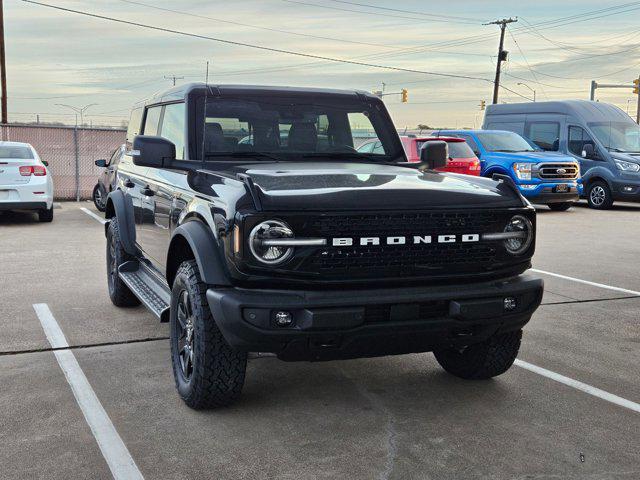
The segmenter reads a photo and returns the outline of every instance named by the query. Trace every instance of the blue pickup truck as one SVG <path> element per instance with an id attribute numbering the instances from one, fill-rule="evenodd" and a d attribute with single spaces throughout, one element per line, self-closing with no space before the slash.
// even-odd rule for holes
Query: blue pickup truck
<path id="1" fill-rule="evenodd" d="M 573 157 L 564 154 L 543 151 L 534 144 L 516 133 L 499 130 L 441 130 L 434 132 L 433 136 L 455 136 L 465 139 L 481 162 L 481 176 L 490 177 L 497 173 L 509 175 L 513 179 L 520 191 L 531 203 L 548 205 L 551 210 L 560 211 L 568 210 L 579 198 L 582 193 L 579 164 Z"/>

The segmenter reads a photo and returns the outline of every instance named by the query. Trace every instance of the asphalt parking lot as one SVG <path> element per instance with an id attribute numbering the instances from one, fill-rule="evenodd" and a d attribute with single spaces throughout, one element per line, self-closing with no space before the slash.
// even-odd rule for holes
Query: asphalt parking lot
<path id="1" fill-rule="evenodd" d="M 0 386 L 0 478 L 111 478 L 110 468 L 86 418 L 59 364 L 59 352 L 71 352 L 139 474 L 148 479 L 315 479 L 569 478 L 574 479 L 640 479 L 640 278 L 639 273 L 640 205 L 616 205 L 613 210 L 600 212 L 578 206 L 565 213 L 540 208 L 538 244 L 534 265 L 547 284 L 544 302 L 526 329 L 518 365 L 502 376 L 487 382 L 466 382 L 445 374 L 429 354 L 324 363 L 285 363 L 269 357 L 250 360 L 242 401 L 223 411 L 195 412 L 186 407 L 175 392 L 170 362 L 167 324 L 160 324 L 141 307 L 125 310 L 114 307 L 107 298 L 103 227 L 82 208 L 93 210 L 89 203 L 61 203 L 52 224 L 38 224 L 30 214 L 0 214 Z M 73 349 L 53 350 L 41 322 L 49 311 Z"/>

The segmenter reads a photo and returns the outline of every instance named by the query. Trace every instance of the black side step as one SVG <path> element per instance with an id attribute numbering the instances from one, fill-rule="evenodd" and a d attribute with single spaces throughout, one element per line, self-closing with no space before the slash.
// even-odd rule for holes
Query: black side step
<path id="1" fill-rule="evenodd" d="M 162 322 L 168 322 L 171 294 L 168 286 L 143 263 L 138 261 L 130 261 L 123 264 L 119 267 L 119 276 L 144 305 L 151 312 Z"/>

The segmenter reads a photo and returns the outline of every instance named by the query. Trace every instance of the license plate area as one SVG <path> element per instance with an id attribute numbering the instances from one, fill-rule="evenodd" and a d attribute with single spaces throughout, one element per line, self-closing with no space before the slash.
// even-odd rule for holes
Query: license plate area
<path id="1" fill-rule="evenodd" d="M 569 189 L 567 184 L 560 184 L 555 187 L 555 192 L 558 193 L 564 193 L 568 192 Z"/>

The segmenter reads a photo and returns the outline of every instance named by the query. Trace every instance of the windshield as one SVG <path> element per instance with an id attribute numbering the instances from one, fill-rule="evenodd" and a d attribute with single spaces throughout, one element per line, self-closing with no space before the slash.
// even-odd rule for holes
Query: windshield
<path id="1" fill-rule="evenodd" d="M 9 159 L 34 159 L 33 154 L 31 149 L 27 147 L 23 146 L 16 146 L 0 145 L 0 158 Z"/>
<path id="2" fill-rule="evenodd" d="M 537 151 L 521 136 L 512 132 L 487 132 L 483 133 L 478 133 L 477 136 L 485 149 L 485 150 L 493 152 L 526 152 Z"/>
<path id="3" fill-rule="evenodd" d="M 403 153 L 395 150 L 397 145 L 393 140 L 395 132 L 392 125 L 377 105 L 359 101 L 347 102 L 342 97 L 317 99 L 312 97 L 272 98 L 254 96 L 240 99 L 211 99 L 207 101 L 203 146 L 205 159 L 222 158 L 262 157 L 285 161 L 298 161 L 313 158 L 343 158 L 353 161 L 358 159 L 388 161 L 397 160 Z M 371 139 L 378 142 L 378 148 L 360 151 L 355 149 L 365 141 Z"/>
<path id="4" fill-rule="evenodd" d="M 632 121 L 627 122 L 611 122 L 589 123 L 588 125 L 593 133 L 597 138 L 608 150 L 612 150 L 620 152 L 631 152 L 633 153 L 640 152 L 640 127 Z"/>
<path id="5" fill-rule="evenodd" d="M 475 158 L 475 155 L 469 146 L 465 141 L 450 141 L 447 142 L 449 154 L 449 157 L 453 159 L 471 158 Z M 425 143 L 428 143 L 425 141 L 417 141 L 417 146 L 419 152 Z"/>

